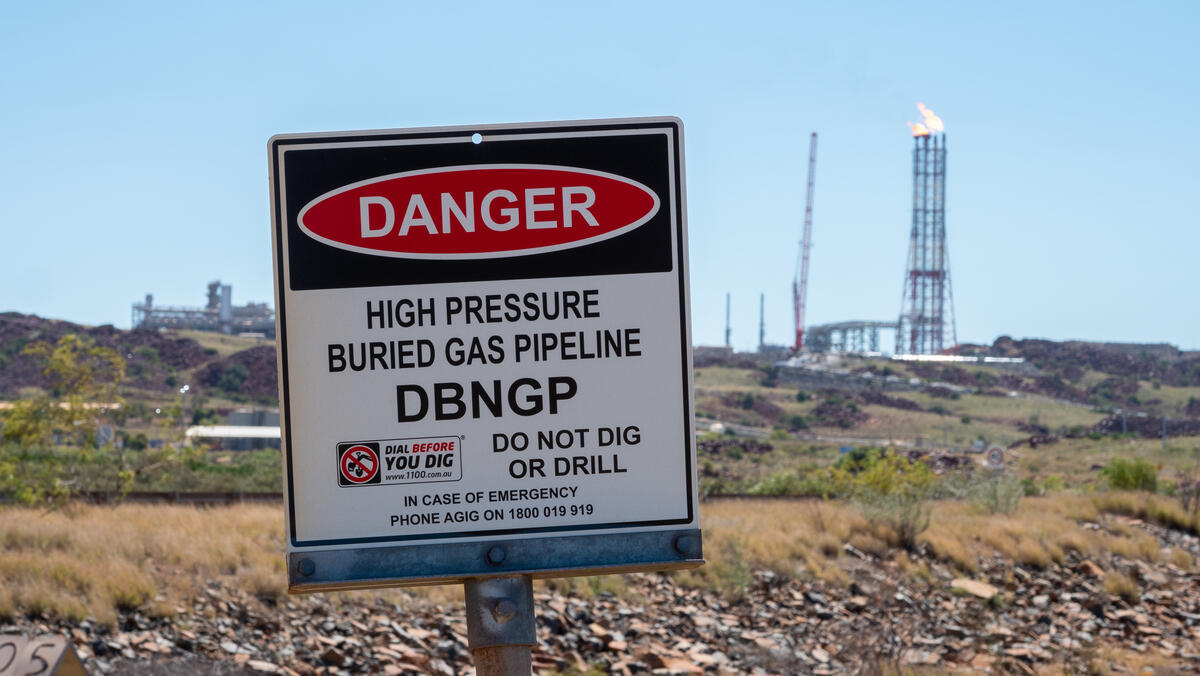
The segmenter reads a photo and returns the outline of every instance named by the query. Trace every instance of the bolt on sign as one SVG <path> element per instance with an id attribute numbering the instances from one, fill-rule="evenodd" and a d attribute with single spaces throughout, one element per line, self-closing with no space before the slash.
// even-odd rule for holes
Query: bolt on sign
<path id="1" fill-rule="evenodd" d="M 696 490 L 682 126 L 676 117 L 281 135 L 269 141 L 283 432 L 290 590 L 301 591 L 464 581 L 479 576 L 525 574 L 545 576 L 690 567 L 702 564 Z"/>

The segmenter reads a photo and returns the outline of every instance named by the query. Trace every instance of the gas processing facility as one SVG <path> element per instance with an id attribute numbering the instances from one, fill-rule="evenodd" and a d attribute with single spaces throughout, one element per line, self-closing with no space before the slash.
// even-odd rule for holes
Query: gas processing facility
<path id="1" fill-rule="evenodd" d="M 900 312 L 896 320 L 852 320 L 805 327 L 804 320 L 812 226 L 812 210 L 817 134 L 811 137 L 806 206 L 802 236 L 793 288 L 795 335 L 790 351 L 793 357 L 808 353 L 879 353 L 887 350 L 886 338 L 894 337 L 894 355 L 943 355 L 957 345 L 945 220 L 946 138 L 943 121 L 924 105 L 918 103 L 924 121 L 910 124 L 913 138 L 913 200 L 910 236 Z M 763 339 L 760 319 L 760 344 Z"/>
<path id="2" fill-rule="evenodd" d="M 265 303 L 250 303 L 240 306 L 232 305 L 232 286 L 213 281 L 207 285 L 207 304 L 203 307 L 191 307 L 155 305 L 151 294 L 146 295 L 143 303 L 133 303 L 131 327 L 136 328 L 165 329 L 189 329 L 218 332 L 231 335 L 245 335 L 274 338 L 275 332 L 274 310 Z"/>

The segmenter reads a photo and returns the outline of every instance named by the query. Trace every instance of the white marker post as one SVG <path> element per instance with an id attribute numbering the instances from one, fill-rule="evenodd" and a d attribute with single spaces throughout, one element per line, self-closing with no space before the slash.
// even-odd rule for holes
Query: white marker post
<path id="1" fill-rule="evenodd" d="M 53 635 L 39 636 L 7 635 L 0 635 L 0 676 L 86 676 L 86 670 L 74 650 L 71 641 L 65 637 Z"/>
<path id="2" fill-rule="evenodd" d="M 290 592 L 462 582 L 466 585 L 469 637 L 481 673 L 527 673 L 534 639 L 531 578 L 688 568 L 703 564 L 696 488 L 682 127 L 675 117 L 276 136 L 269 143 Z"/>

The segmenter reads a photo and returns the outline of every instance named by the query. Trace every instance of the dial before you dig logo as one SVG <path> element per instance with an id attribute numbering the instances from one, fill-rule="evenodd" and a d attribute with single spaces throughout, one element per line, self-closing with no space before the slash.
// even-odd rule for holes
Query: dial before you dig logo
<path id="1" fill-rule="evenodd" d="M 379 442 L 349 442 L 338 444 L 337 448 L 339 463 L 339 486 L 355 486 L 381 483 Z"/>

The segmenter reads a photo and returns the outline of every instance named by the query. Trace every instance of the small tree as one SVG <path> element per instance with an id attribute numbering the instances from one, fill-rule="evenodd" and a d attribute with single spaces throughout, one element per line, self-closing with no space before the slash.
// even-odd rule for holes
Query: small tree
<path id="1" fill-rule="evenodd" d="M 26 346 L 22 352 L 44 362 L 43 374 L 51 380 L 52 387 L 49 393 L 17 401 L 6 420 L 3 433 L 5 441 L 15 441 L 23 446 L 48 445 L 52 443 L 54 431 L 59 431 L 82 447 L 95 447 L 96 433 L 104 420 L 110 418 L 113 410 L 122 403 L 118 392 L 125 376 L 126 361 L 112 349 L 94 344 L 91 340 L 67 333 L 54 345 L 41 341 Z"/>
<path id="2" fill-rule="evenodd" d="M 930 525 L 935 478 L 932 472 L 925 463 L 911 461 L 894 453 L 889 453 L 868 465 L 848 479 L 850 494 L 866 517 L 873 522 L 883 524 L 891 529 L 900 545 L 907 549 L 915 548 L 917 536 Z"/>
<path id="3" fill-rule="evenodd" d="M 122 404 L 118 392 L 125 375 L 125 360 L 114 351 L 73 334 L 66 334 L 54 344 L 40 342 L 27 345 L 22 352 L 44 362 L 43 374 L 51 380 L 51 391 L 17 401 L 6 418 L 0 443 L 0 493 L 26 504 L 63 501 L 67 498 L 74 482 L 71 477 L 73 469 L 103 462 L 105 451 L 96 451 L 97 432 L 104 421 L 113 418 L 113 411 Z M 55 449 L 54 444 L 56 431 L 75 445 L 74 449 Z"/>

